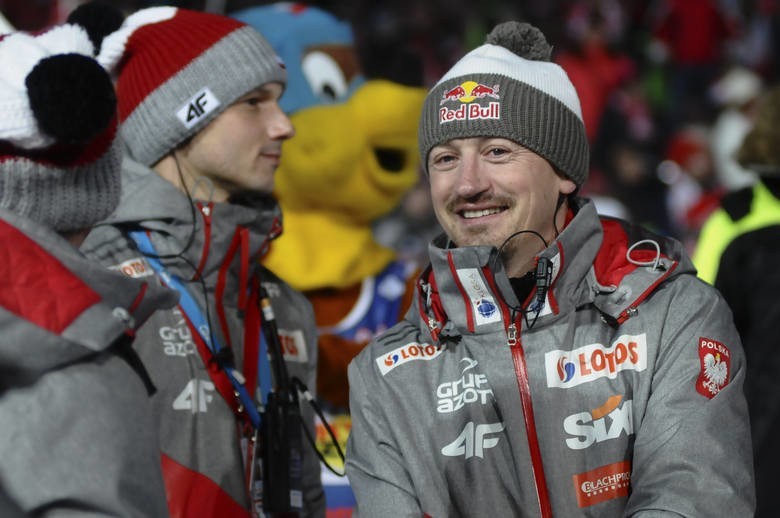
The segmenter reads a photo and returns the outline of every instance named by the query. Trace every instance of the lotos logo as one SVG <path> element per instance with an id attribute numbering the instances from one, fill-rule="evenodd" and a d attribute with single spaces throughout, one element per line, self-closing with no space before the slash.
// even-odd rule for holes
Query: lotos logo
<path id="1" fill-rule="evenodd" d="M 616 395 L 611 397 L 601 406 L 588 412 L 583 412 L 571 415 L 564 419 L 563 426 L 566 433 L 575 437 L 566 439 L 566 444 L 570 449 L 579 450 L 587 448 L 593 444 L 621 437 L 624 431 L 627 437 L 634 433 L 633 425 L 632 400 L 626 400 L 621 406 L 622 396 Z"/>
<path id="2" fill-rule="evenodd" d="M 392 351 L 385 356 L 375 359 L 380 371 L 383 376 L 398 366 L 410 361 L 419 360 L 431 360 L 439 356 L 443 349 L 430 344 L 421 344 L 413 342 L 398 348 Z"/>
<path id="3" fill-rule="evenodd" d="M 646 333 L 634 336 L 628 335 L 622 335 L 609 347 L 597 343 L 581 347 L 571 351 L 554 350 L 545 354 L 545 365 L 548 387 L 568 388 L 603 378 L 615 379 L 620 371 L 629 370 L 640 372 L 646 369 L 647 363 Z"/>
<path id="4" fill-rule="evenodd" d="M 575 374 L 576 368 L 574 364 L 568 360 L 567 356 L 562 356 L 558 361 L 557 369 L 559 378 L 565 383 L 571 380 Z"/>
<path id="5" fill-rule="evenodd" d="M 460 107 L 453 109 L 441 107 L 439 111 L 439 122 L 442 123 L 459 120 L 494 119 L 500 118 L 500 102 L 489 102 L 487 106 L 482 106 L 478 104 L 466 105 L 477 99 L 488 98 L 499 99 L 499 85 L 488 86 L 472 81 L 466 81 L 443 93 L 440 106 L 448 102 L 459 102 L 464 104 Z"/>

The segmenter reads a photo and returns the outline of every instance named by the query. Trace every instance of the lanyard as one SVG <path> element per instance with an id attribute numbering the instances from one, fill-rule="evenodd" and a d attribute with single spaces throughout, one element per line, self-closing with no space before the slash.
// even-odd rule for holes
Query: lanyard
<path id="1" fill-rule="evenodd" d="M 186 315 L 212 354 L 217 355 L 223 348 L 216 336 L 212 332 L 209 323 L 195 300 L 189 292 L 183 282 L 175 275 L 169 273 L 158 259 L 156 251 L 146 232 L 142 231 L 131 231 L 130 236 L 136 243 L 138 248 L 166 286 L 175 290 L 180 294 L 179 306 Z M 261 418 L 255 402 L 245 387 L 245 377 L 232 366 L 228 365 L 221 365 L 223 369 L 246 411 L 251 423 L 256 429 L 260 426 Z M 270 367 L 267 354 L 267 345 L 261 332 L 258 360 L 258 366 L 263 404 L 267 402 L 268 393 L 270 389 Z"/>

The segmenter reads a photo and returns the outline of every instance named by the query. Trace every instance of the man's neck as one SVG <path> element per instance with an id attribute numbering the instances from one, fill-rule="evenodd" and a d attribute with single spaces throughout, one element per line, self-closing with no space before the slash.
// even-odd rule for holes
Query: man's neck
<path id="1" fill-rule="evenodd" d="M 182 169 L 173 154 L 168 154 L 152 167 L 159 175 L 173 185 L 182 192 L 188 193 L 191 198 L 200 200 L 218 202 L 223 202 L 228 200 L 228 192 L 211 179 L 204 176 L 197 177 L 190 172 Z"/>

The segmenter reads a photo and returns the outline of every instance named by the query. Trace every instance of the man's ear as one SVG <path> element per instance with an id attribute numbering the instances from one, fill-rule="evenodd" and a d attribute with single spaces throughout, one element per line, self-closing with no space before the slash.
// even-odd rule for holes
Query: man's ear
<path id="1" fill-rule="evenodd" d="M 567 178 L 560 178 L 559 191 L 562 195 L 567 195 L 573 193 L 577 187 L 575 183 L 571 180 Z"/>

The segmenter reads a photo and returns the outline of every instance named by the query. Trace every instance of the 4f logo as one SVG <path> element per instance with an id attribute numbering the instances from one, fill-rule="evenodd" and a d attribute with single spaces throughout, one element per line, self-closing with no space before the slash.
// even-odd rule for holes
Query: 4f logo
<path id="1" fill-rule="evenodd" d="M 443 447 L 441 451 L 443 455 L 452 457 L 463 456 L 467 459 L 474 457 L 484 458 L 484 450 L 490 448 L 495 447 L 498 443 L 501 437 L 492 436 L 504 431 L 504 423 L 476 424 L 469 421 L 459 436 L 451 443 Z"/>
<path id="2" fill-rule="evenodd" d="M 188 410 L 194 414 L 198 412 L 207 412 L 207 406 L 213 399 L 213 393 L 215 390 L 215 385 L 210 381 L 206 380 L 192 379 L 187 384 L 184 389 L 176 398 L 173 403 L 174 410 Z"/>
<path id="3" fill-rule="evenodd" d="M 187 129 L 191 128 L 205 116 L 215 110 L 220 104 L 219 100 L 216 98 L 209 88 L 204 88 L 189 100 L 178 110 L 176 114 L 179 119 Z"/>

